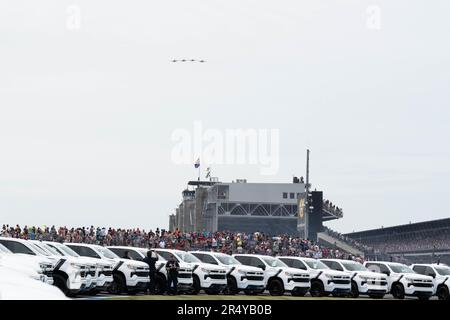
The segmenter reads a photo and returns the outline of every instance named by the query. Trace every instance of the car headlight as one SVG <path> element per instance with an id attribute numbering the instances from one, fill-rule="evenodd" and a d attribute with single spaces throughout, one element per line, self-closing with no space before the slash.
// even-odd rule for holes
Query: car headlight
<path id="1" fill-rule="evenodd" d="M 209 272 L 211 271 L 205 268 L 200 268 L 201 271 L 207 274 L 211 273 Z"/>
<path id="2" fill-rule="evenodd" d="M 294 275 L 294 274 L 287 271 L 285 271 L 284 274 L 289 277 L 295 276 Z"/>
<path id="3" fill-rule="evenodd" d="M 137 266 L 136 266 L 132 264 L 126 264 L 126 267 L 134 271 L 138 270 L 137 269 Z"/>
<path id="4" fill-rule="evenodd" d="M 238 271 L 237 269 L 238 273 L 244 276 L 246 275 L 246 271 L 245 271 L 238 269 Z"/>
<path id="5" fill-rule="evenodd" d="M 329 274 L 325 274 L 327 273 L 324 274 L 327 279 L 333 279 L 333 276 Z"/>
<path id="6" fill-rule="evenodd" d="M 77 263 L 70 263 L 70 266 L 74 268 L 80 269 L 84 269 L 85 267 L 85 265 Z"/>
<path id="7" fill-rule="evenodd" d="M 405 280 L 408 282 L 413 282 L 414 280 L 414 279 L 409 277 L 405 277 Z"/>

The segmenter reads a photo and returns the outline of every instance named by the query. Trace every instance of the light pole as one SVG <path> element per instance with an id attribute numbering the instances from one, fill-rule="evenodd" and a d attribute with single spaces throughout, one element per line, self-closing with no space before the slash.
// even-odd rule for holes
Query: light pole
<path id="1" fill-rule="evenodd" d="M 309 180 L 309 159 L 310 151 L 311 150 L 307 149 L 306 169 L 306 182 L 305 189 L 306 193 L 305 204 L 305 239 L 309 239 L 309 229 L 308 224 L 310 207 L 309 198 L 310 187 Z"/>

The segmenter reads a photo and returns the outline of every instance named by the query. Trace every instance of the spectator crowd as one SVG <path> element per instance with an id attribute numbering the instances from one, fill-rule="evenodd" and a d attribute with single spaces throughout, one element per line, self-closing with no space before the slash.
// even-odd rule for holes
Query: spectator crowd
<path id="1" fill-rule="evenodd" d="M 389 254 L 396 253 L 402 253 L 426 251 L 436 251 L 450 249 L 450 228 L 439 230 L 432 230 L 424 232 L 412 232 L 374 237 L 370 239 L 365 239 L 365 243 L 369 244 L 368 248 L 369 248 L 375 253 Z M 370 252 L 368 249 L 364 252 Z"/>
<path id="2" fill-rule="evenodd" d="M 146 231 L 140 228 L 128 229 L 103 228 L 94 226 L 73 228 L 50 226 L 36 227 L 3 225 L 0 236 L 26 239 L 52 241 L 96 244 L 108 246 L 129 246 L 151 248 L 167 248 L 185 250 L 215 251 L 226 253 L 247 253 L 273 255 L 283 255 L 300 256 L 316 258 L 330 258 L 351 259 L 362 261 L 361 257 L 356 257 L 335 248 L 329 248 L 318 244 L 306 239 L 288 235 L 270 236 L 260 232 L 248 233 L 226 232 L 196 232 L 184 233 L 179 230 L 170 231 L 159 229 Z"/>
<path id="3" fill-rule="evenodd" d="M 168 248 L 186 250 L 217 251 L 227 253 L 248 253 L 274 255 L 286 255 L 303 256 L 317 258 L 331 258 L 354 259 L 358 258 L 343 251 L 316 243 L 310 240 L 288 235 L 271 236 L 260 232 L 250 233 L 241 233 L 224 231 L 218 232 L 194 232 L 184 233 L 179 230 L 170 231 L 159 229 L 146 231 L 139 228 L 132 229 L 95 227 L 82 227 L 74 228 L 49 226 L 36 227 L 3 225 L 0 231 L 0 236 L 24 239 L 97 244 L 108 246 L 130 246 L 150 248 Z M 365 239 L 363 243 L 325 227 L 325 233 L 362 251 L 366 254 L 386 254 L 418 251 L 450 249 L 450 230 L 446 229 L 423 232 L 409 233 L 375 237 L 369 239 Z"/>
<path id="4" fill-rule="evenodd" d="M 329 235 L 357 249 L 358 249 L 363 252 L 372 252 L 373 248 L 369 246 L 359 242 L 354 239 L 353 239 L 333 230 L 329 228 L 324 226 L 324 231 Z"/>
<path id="5" fill-rule="evenodd" d="M 341 217 L 343 216 L 343 212 L 342 208 L 339 207 L 335 205 L 330 201 L 328 200 L 324 200 L 323 203 L 323 209 L 332 213 L 337 216 Z"/>

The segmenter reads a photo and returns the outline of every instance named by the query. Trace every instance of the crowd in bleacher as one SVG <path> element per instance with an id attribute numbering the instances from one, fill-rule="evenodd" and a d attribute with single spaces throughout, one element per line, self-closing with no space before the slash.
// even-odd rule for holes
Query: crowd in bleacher
<path id="1" fill-rule="evenodd" d="M 365 244 L 369 245 L 375 253 L 401 253 L 427 251 L 437 251 L 446 249 L 450 250 L 450 229 L 444 229 L 440 230 L 431 230 L 427 231 L 403 233 L 373 237 L 369 239 L 364 239 Z"/>
<path id="2" fill-rule="evenodd" d="M 146 231 L 139 228 L 130 229 L 93 227 L 95 226 L 72 228 L 51 226 L 37 227 L 3 225 L 0 236 L 39 240 L 96 244 L 108 246 L 118 245 L 151 248 L 168 248 L 184 250 L 200 250 L 215 251 L 227 253 L 248 253 L 272 255 L 287 255 L 304 256 L 316 258 L 336 258 L 360 260 L 360 258 L 333 248 L 322 246 L 309 240 L 287 235 L 271 236 L 258 232 L 253 233 L 215 232 L 197 232 L 183 233 L 178 230 L 170 231 L 159 229 Z"/>
<path id="3" fill-rule="evenodd" d="M 290 255 L 305 256 L 317 258 L 339 258 L 350 259 L 355 258 L 345 252 L 313 242 L 307 239 L 286 235 L 270 236 L 261 232 L 249 233 L 237 233 L 224 231 L 220 232 L 197 232 L 183 233 L 178 230 L 170 231 L 159 229 L 146 231 L 140 228 L 126 229 L 122 228 L 86 227 L 80 227 L 74 228 L 49 226 L 36 227 L 3 225 L 0 231 L 0 236 L 26 239 L 86 243 L 105 245 L 116 245 L 161 248 L 171 248 L 185 250 L 210 250 L 228 253 L 250 253 L 274 255 Z M 333 237 L 354 247 L 368 254 L 384 254 L 419 251 L 427 251 L 450 249 L 450 230 L 445 228 L 438 230 L 434 230 L 387 235 L 381 235 L 377 237 L 366 238 L 361 241 L 356 240 L 325 227 L 325 232 Z"/>
<path id="4" fill-rule="evenodd" d="M 330 201 L 328 200 L 324 200 L 323 203 L 323 209 L 332 213 L 337 216 L 343 217 L 343 212 L 342 208 L 339 207 L 335 205 Z"/>
<path id="5" fill-rule="evenodd" d="M 358 249 L 363 252 L 369 252 L 373 251 L 373 248 L 347 236 L 333 230 L 329 228 L 324 226 L 324 232 L 333 237 L 357 249 Z"/>

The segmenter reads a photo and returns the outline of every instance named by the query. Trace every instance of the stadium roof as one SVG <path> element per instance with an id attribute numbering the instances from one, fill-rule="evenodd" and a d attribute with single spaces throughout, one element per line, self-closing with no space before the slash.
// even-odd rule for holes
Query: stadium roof
<path id="1" fill-rule="evenodd" d="M 372 229 L 363 231 L 348 233 L 344 235 L 353 238 L 363 238 L 366 236 L 372 236 L 376 235 L 398 233 L 409 232 L 417 230 L 434 229 L 445 228 L 450 226 L 450 218 L 443 219 L 433 220 L 428 221 L 406 224 L 394 226 L 383 228 Z"/>

